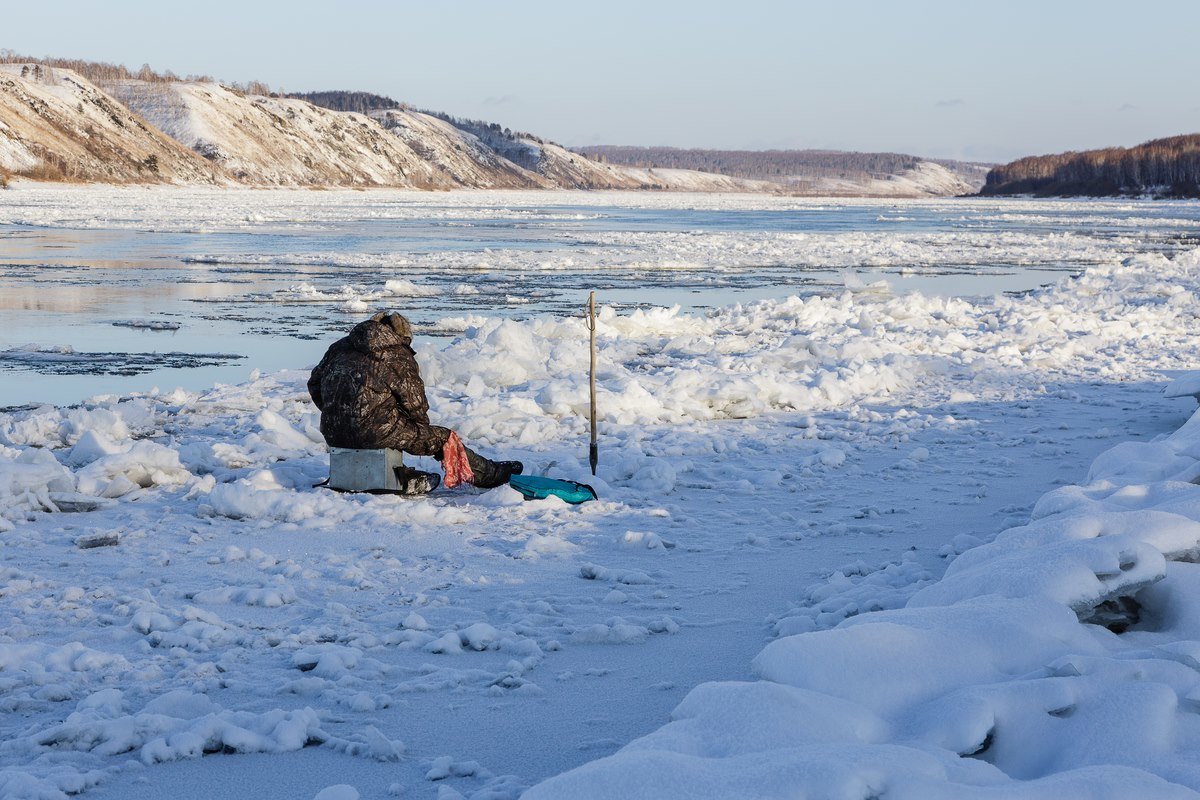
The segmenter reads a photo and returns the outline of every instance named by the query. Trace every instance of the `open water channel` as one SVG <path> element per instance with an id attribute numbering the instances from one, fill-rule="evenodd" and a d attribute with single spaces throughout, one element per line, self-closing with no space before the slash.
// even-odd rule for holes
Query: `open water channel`
<path id="1" fill-rule="evenodd" d="M 1097 263 L 1113 262 L 1145 250 L 1172 252 L 1200 241 L 1200 203 L 941 200 L 931 201 L 848 201 L 761 197 L 514 192 L 434 193 L 144 190 L 33 187 L 0 193 L 0 407 L 75 403 L 97 394 L 203 387 L 244 380 L 252 371 L 310 367 L 328 343 L 377 308 L 397 308 L 415 320 L 421 347 L 434 347 L 481 317 L 579 314 L 588 291 L 619 312 L 655 304 L 695 310 L 788 296 L 853 291 L 975 296 L 1030 290 Z"/>

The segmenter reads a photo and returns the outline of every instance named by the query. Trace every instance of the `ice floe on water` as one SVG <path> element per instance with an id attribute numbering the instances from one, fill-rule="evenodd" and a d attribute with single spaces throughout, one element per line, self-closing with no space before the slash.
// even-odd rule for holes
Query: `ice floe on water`
<path id="1" fill-rule="evenodd" d="M 191 368 L 224 364 L 246 358 L 242 355 L 224 353 L 153 352 L 100 352 L 78 351 L 70 345 L 40 345 L 31 343 L 24 346 L 0 350 L 0 364 L 7 368 L 54 375 L 136 375 L 164 368 Z"/>
<path id="2" fill-rule="evenodd" d="M 297 342 L 318 340 L 383 306 L 399 306 L 416 321 L 418 334 L 433 331 L 441 317 L 483 314 L 520 318 L 573 312 L 588 290 L 599 290 L 602 302 L 621 310 L 650 305 L 716 309 L 737 301 L 837 293 L 854 280 L 900 293 L 965 297 L 1028 290 L 1090 265 L 1111 264 L 1138 252 L 1174 253 L 1191 245 L 1200 212 L 1184 203 L 1007 201 L 966 199 L 901 202 L 829 201 L 756 195 L 665 195 L 571 192 L 454 193 L 161 190 L 123 187 L 49 187 L 23 184 L 6 194 L 0 225 L 14 226 L 0 271 L 0 287 L 11 303 L 0 317 L 29 319 L 12 330 L 36 330 L 40 347 L 70 346 L 81 352 L 144 352 L 147 328 L 113 326 L 111 321 L 153 322 L 152 331 L 178 324 L 171 351 L 239 353 L 264 370 L 299 366 Z M 195 389 L 245 377 L 232 363 L 173 362 L 158 365 L 147 384 L 124 378 L 146 370 L 107 371 L 96 391 L 136 391 L 155 384 Z M 36 401 L 73 402 L 84 395 L 71 371 L 31 375 L 23 390 L 0 385 L 0 406 Z M 25 345 L 10 334 L 0 334 L 0 351 Z"/>
<path id="3" fill-rule="evenodd" d="M 376 310 L 381 307 L 413 298 L 449 296 L 467 296 L 480 294 L 479 289 L 469 283 L 459 283 L 451 286 L 441 287 L 418 284 L 412 281 L 400 279 L 390 279 L 383 282 L 382 286 L 374 289 L 361 285 L 344 284 L 335 288 L 321 289 L 311 283 L 302 283 L 276 290 L 270 294 L 248 295 L 244 300 L 289 304 L 293 303 L 338 304 L 338 310 L 353 314 L 361 314 Z"/>
<path id="4" fill-rule="evenodd" d="M 604 221 L 630 209 L 746 212 L 767 209 L 783 213 L 816 214 L 832 209 L 859 208 L 872 220 L 881 215 L 895 218 L 915 215 L 912 211 L 928 207 L 952 213 L 965 225 L 987 224 L 992 218 L 1023 222 L 1033 213 L 1033 221 L 1052 227 L 1077 224 L 1083 227 L 1105 226 L 1134 232 L 1146 226 L 1175 228 L 1200 226 L 1189 201 L 1158 201 L 1147 216 L 1147 204 L 1120 200 L 1027 200 L 974 198 L 965 207 L 960 200 L 896 200 L 792 197 L 757 194 L 469 190 L 432 194 L 424 191 L 374 190 L 368 194 L 352 190 L 325 191 L 182 187 L 69 186 L 23 183 L 13 190 L 23 201 L 4 208 L 3 222 L 49 227 L 203 231 L 265 227 L 286 228 L 361 220 L 433 220 L 447 226 L 486 225 L 495 220 L 521 219 L 536 223 Z"/>
<path id="5" fill-rule="evenodd" d="M 161 331 L 174 331 L 178 330 L 182 327 L 182 323 L 165 320 L 121 320 L 115 321 L 111 324 L 118 327 L 123 327 L 146 330 Z"/>
<path id="6" fill-rule="evenodd" d="M 571 245 L 545 248 L 487 247 L 470 250 L 445 250 L 414 257 L 406 253 L 244 253 L 189 256 L 190 264 L 274 269 L 319 267 L 350 271 L 391 270 L 423 275 L 590 273 L 612 277 L 622 272 L 716 274 L 786 269 L 814 271 L 853 268 L 932 272 L 945 271 L 964 272 L 1030 266 L 1066 267 L 1099 263 L 1146 246 L 1143 236 L 1111 236 L 1099 239 L 1089 231 L 966 231 L 920 230 L 900 232 L 880 229 L 870 230 L 793 232 L 700 230 L 694 231 L 603 231 L 550 235 L 551 244 Z"/>

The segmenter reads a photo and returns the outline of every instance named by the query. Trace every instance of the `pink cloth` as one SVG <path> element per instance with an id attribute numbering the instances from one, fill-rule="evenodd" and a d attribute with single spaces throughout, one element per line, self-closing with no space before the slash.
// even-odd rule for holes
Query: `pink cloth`
<path id="1" fill-rule="evenodd" d="M 462 483 L 473 484 L 474 476 L 468 460 L 465 447 L 457 434 L 452 431 L 449 436 L 444 446 L 442 464 L 445 476 L 443 484 L 446 488 L 454 488 Z"/>

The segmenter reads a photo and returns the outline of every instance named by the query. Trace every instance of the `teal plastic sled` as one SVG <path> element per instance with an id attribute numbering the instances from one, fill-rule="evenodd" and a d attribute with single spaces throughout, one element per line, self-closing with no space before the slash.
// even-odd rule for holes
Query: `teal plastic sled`
<path id="1" fill-rule="evenodd" d="M 571 481 L 550 478 L 542 476 L 513 475 L 508 482 L 511 487 L 522 494 L 526 500 L 543 499 L 552 496 L 556 496 L 571 504 L 578 504 L 599 498 L 592 486 Z"/>

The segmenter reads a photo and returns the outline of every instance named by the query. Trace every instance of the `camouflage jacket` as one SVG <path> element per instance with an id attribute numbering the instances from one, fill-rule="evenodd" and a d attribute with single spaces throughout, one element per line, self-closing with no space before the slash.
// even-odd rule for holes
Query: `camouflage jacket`
<path id="1" fill-rule="evenodd" d="M 309 393 L 321 413 L 320 429 L 330 447 L 372 448 L 391 447 L 402 450 L 416 431 L 428 426 L 428 404 L 423 383 L 410 339 L 398 334 L 387 324 L 369 320 L 355 326 L 348 335 L 333 344 L 313 371 L 308 382 Z"/>

